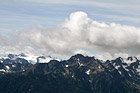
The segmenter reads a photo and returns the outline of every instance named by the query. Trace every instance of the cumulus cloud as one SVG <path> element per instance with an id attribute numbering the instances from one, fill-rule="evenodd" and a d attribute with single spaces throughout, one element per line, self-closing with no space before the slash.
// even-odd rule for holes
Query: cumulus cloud
<path id="1" fill-rule="evenodd" d="M 46 28 L 42 26 L 38 25 L 36 29 L 31 29 L 27 31 L 16 31 L 14 35 L 15 38 L 17 42 L 14 46 L 14 49 L 20 51 L 20 50 L 33 53 L 33 50 L 37 55 L 37 53 L 41 54 L 52 55 L 61 57 L 61 56 L 65 57 L 76 53 L 82 53 L 86 55 L 93 55 L 102 59 L 108 58 L 110 59 L 114 57 L 123 56 L 139 55 L 140 53 L 139 51 L 140 47 L 140 28 L 138 27 L 130 26 L 126 25 L 122 25 L 114 23 L 107 24 L 103 22 L 98 22 L 90 18 L 89 18 L 87 14 L 83 12 L 75 12 L 71 13 L 69 18 L 68 18 L 62 23 L 56 27 L 54 28 Z M 98 53 L 94 53 L 94 54 L 89 51 L 83 50 L 86 49 L 94 51 L 98 51 Z"/>

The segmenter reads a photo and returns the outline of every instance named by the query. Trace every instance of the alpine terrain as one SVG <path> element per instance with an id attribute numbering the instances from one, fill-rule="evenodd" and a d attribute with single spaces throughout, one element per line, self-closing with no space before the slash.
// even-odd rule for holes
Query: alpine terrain
<path id="1" fill-rule="evenodd" d="M 94 57 L 83 56 L 82 54 L 78 54 L 71 57 L 67 60 L 61 60 L 57 58 L 41 56 L 33 56 L 22 54 L 17 55 L 11 54 L 7 55 L 9 56 L 1 57 L 0 60 L 0 93 L 140 93 L 140 60 L 135 57 L 122 58 L 120 57 L 113 60 L 102 61 Z"/>

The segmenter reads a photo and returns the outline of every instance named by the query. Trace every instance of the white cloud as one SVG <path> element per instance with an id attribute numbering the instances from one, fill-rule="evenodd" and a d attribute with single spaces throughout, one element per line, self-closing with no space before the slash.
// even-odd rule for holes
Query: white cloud
<path id="1" fill-rule="evenodd" d="M 20 52 L 22 49 L 22 52 L 37 54 L 51 55 L 56 56 L 63 57 L 65 58 L 73 54 L 78 53 L 82 53 L 86 55 L 94 56 L 98 58 L 105 59 L 111 59 L 115 57 L 123 56 L 123 57 L 131 55 L 139 55 L 140 41 L 140 28 L 138 27 L 123 25 L 118 24 L 114 23 L 107 24 L 103 22 L 98 22 L 89 18 L 87 14 L 83 12 L 75 12 L 71 14 L 69 18 L 65 20 L 66 21 L 59 25 L 55 28 L 51 28 L 51 29 L 43 27 L 39 25 L 37 29 L 31 29 L 27 31 L 19 31 L 15 32 L 15 36 L 14 36 L 17 42 L 10 41 L 14 44 L 11 44 L 11 48 L 7 48 L 7 44 L 1 45 L 4 47 L 0 49 L 0 50 L 5 49 L 7 49 L 3 51 L 16 51 Z M 99 51 L 101 53 L 93 54 L 89 51 L 83 50 L 86 49 L 95 51 Z"/>

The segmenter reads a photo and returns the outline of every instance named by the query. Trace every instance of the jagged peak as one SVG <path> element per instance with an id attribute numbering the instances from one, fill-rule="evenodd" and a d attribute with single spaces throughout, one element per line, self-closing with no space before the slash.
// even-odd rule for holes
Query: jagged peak
<path id="1" fill-rule="evenodd" d="M 81 54 L 77 54 L 71 57 L 82 58 L 80 57 L 85 57 L 85 56 Z"/>
<path id="2" fill-rule="evenodd" d="M 78 54 L 71 56 L 70 60 L 71 59 L 76 58 L 86 58 L 84 57 L 92 58 L 96 58 L 94 56 L 90 57 L 91 56 L 86 56 L 82 54 Z"/>
<path id="3" fill-rule="evenodd" d="M 126 59 L 132 61 L 134 60 L 138 60 L 137 57 L 133 56 L 131 56 Z"/>
<path id="4" fill-rule="evenodd" d="M 78 60 L 85 57 L 85 56 L 81 54 L 77 54 L 72 56 L 71 56 L 69 60 Z"/>
<path id="5" fill-rule="evenodd" d="M 19 56 L 25 57 L 28 56 L 23 53 L 20 53 Z"/>
<path id="6" fill-rule="evenodd" d="M 121 57 L 119 57 L 113 60 L 110 61 L 114 62 L 118 62 L 122 63 L 123 62 L 123 58 Z"/>
<path id="7" fill-rule="evenodd" d="M 130 56 L 126 58 L 119 57 L 114 60 L 122 62 L 128 62 L 128 61 L 132 62 L 136 62 L 138 60 L 137 57 L 133 56 Z M 113 60 L 112 59 L 112 61 L 113 61 Z"/>
<path id="8" fill-rule="evenodd" d="M 7 57 L 12 58 L 14 58 L 18 56 L 15 54 L 8 54 Z"/>

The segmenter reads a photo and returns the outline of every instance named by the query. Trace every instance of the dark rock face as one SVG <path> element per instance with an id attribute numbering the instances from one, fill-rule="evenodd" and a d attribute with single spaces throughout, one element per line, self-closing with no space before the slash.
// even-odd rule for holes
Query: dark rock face
<path id="1" fill-rule="evenodd" d="M 33 93 L 135 93 L 139 91 L 140 87 L 140 83 L 135 81 L 140 81 L 138 77 L 140 75 L 134 75 L 130 77 L 130 72 L 128 71 L 134 70 L 134 66 L 136 68 L 135 71 L 139 66 L 139 61 L 133 62 L 133 64 L 129 64 L 129 67 L 127 63 L 123 62 L 123 59 L 120 58 L 110 61 L 109 60 L 104 63 L 103 64 L 100 60 L 93 58 L 95 57 L 86 57 L 80 54 L 76 54 L 78 55 L 73 56 L 68 60 L 61 61 L 61 62 L 54 60 L 52 60 L 48 63 L 38 63 L 28 68 L 29 69 L 24 72 L 11 74 L 5 74 L 0 76 L 0 92 L 5 93 L 26 93 L 24 92 Z"/>
<path id="2" fill-rule="evenodd" d="M 0 60 L 0 73 L 10 73 L 15 72 L 13 73 L 17 72 L 21 72 L 27 70 L 29 67 L 34 66 L 26 60 L 22 58 L 17 58 L 13 60 L 12 58 L 14 57 L 11 57 L 16 55 L 9 54 L 9 56 L 8 54 L 9 58 L 3 59 Z"/>
<path id="3" fill-rule="evenodd" d="M 4 64 L 0 63 L 0 69 L 4 69 L 5 68 Z"/>

